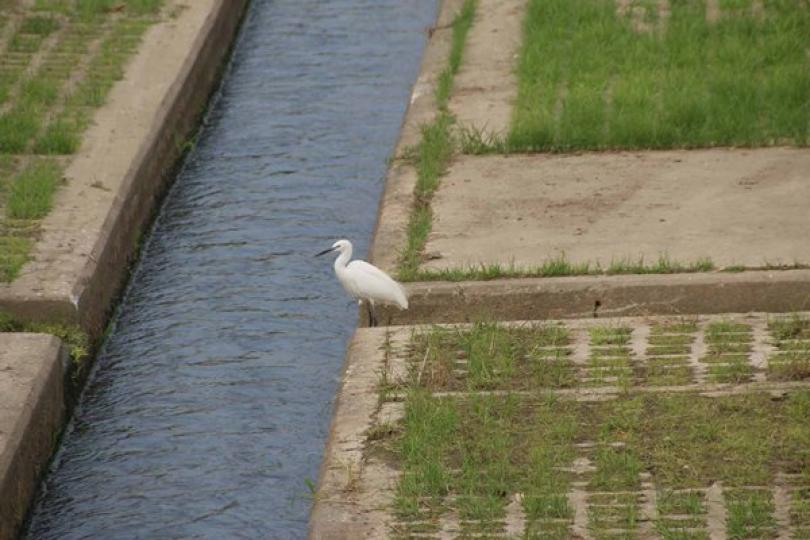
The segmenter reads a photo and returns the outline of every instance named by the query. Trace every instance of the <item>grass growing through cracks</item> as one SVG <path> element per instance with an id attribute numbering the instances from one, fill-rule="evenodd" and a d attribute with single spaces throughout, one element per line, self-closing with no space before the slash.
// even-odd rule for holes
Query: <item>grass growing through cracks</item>
<path id="1" fill-rule="evenodd" d="M 407 229 L 406 245 L 399 264 L 399 278 L 404 281 L 413 281 L 419 267 L 420 257 L 432 226 L 432 211 L 430 205 L 434 193 L 438 185 L 440 176 L 444 173 L 452 156 L 453 148 L 451 129 L 453 118 L 447 110 L 447 105 L 452 87 L 454 77 L 460 66 L 467 34 L 472 24 L 477 2 L 476 0 L 466 0 L 452 24 L 452 38 L 448 66 L 440 73 L 434 95 L 437 107 L 437 113 L 435 119 L 421 128 L 422 138 L 410 154 L 417 172 L 417 180 L 414 193 L 414 203 Z"/>
<path id="2" fill-rule="evenodd" d="M 56 162 L 48 160 L 34 161 L 15 178 L 11 185 L 6 203 L 6 215 L 13 219 L 28 220 L 39 219 L 45 216 L 51 207 L 53 195 L 61 177 L 61 169 Z"/>
<path id="3" fill-rule="evenodd" d="M 777 400 L 765 391 L 711 397 L 692 393 L 624 392 L 613 399 L 581 401 L 550 395 L 548 389 L 562 387 L 531 377 L 536 364 L 567 363 L 571 343 L 568 329 L 550 324 L 511 326 L 480 322 L 466 328 L 434 327 L 414 335 L 410 382 L 404 387 L 405 415 L 403 422 L 383 428 L 390 459 L 402 470 L 393 505 L 397 520 L 392 532 L 396 538 L 438 532 L 444 519 L 458 519 L 461 535 L 497 535 L 503 532 L 510 506 L 519 505 L 524 515 L 525 538 L 571 538 L 574 513 L 569 496 L 575 480 L 587 502 L 587 527 L 594 538 L 637 537 L 641 520 L 643 478 L 647 477 L 657 491 L 657 517 L 653 525 L 662 538 L 708 538 L 706 487 L 722 481 L 729 538 L 771 538 L 776 528 L 775 506 L 770 490 L 779 472 L 809 481 L 807 449 L 810 445 L 810 390 L 798 389 Z M 600 350 L 627 347 L 631 329 L 617 326 L 594 326 L 589 333 L 590 345 Z M 694 320 L 652 325 L 650 335 L 660 346 L 683 343 L 681 337 L 698 331 Z M 807 336 L 810 327 L 799 317 L 773 319 L 769 333 L 781 342 Z M 711 344 L 735 345 L 745 340 L 727 338 L 747 333 L 747 325 L 720 320 L 706 328 Z M 793 526 L 810 525 L 810 492 L 802 487 L 791 494 L 790 514 Z M 378 444 L 376 433 L 369 433 L 370 444 Z M 467 372 L 463 380 L 456 377 L 459 370 Z"/>
<path id="4" fill-rule="evenodd" d="M 768 378 L 774 380 L 803 380 L 810 379 L 810 319 L 794 314 L 795 315 L 776 318 L 769 321 L 768 328 L 773 338 L 776 352 L 768 357 Z"/>
<path id="5" fill-rule="evenodd" d="M 518 97 L 513 113 L 511 130 L 504 145 L 512 150 L 548 150 L 697 147 L 718 146 L 807 145 L 810 114 L 810 58 L 805 54 L 810 42 L 810 11 L 795 2 L 763 2 L 757 15 L 750 0 L 720 3 L 720 18 L 708 22 L 704 2 L 669 2 L 669 16 L 662 21 L 654 2 L 635 3 L 645 11 L 644 18 L 655 30 L 636 31 L 630 18 L 618 15 L 614 3 L 597 0 L 531 0 L 524 23 L 524 39 L 517 67 Z"/>
<path id="6" fill-rule="evenodd" d="M 634 260 L 626 258 L 614 260 L 608 266 L 604 267 L 597 263 L 572 263 L 563 254 L 549 259 L 541 265 L 521 267 L 496 263 L 492 264 L 472 265 L 462 268 L 451 268 L 438 270 L 428 269 L 418 269 L 401 278 L 407 281 L 450 281 L 454 282 L 470 280 L 482 281 L 507 278 L 538 277 L 554 277 L 592 275 L 655 274 L 690 273 L 711 271 L 715 269 L 714 263 L 708 258 L 702 258 L 690 263 L 682 263 L 671 259 L 666 255 L 662 255 L 654 262 L 647 262 L 642 258 Z"/>
<path id="7" fill-rule="evenodd" d="M 14 1 L 14 9 L 22 16 L 18 25 L 12 18 L 0 18 L 0 26 L 5 24 L 10 38 L 7 50 L 0 54 L 0 161 L 0 246 L 0 281 L 12 281 L 26 261 L 37 231 L 39 222 L 51 208 L 54 192 L 71 155 L 79 149 L 83 133 L 97 108 L 104 103 L 111 88 L 123 75 L 125 65 L 138 46 L 143 33 L 155 20 L 163 0 L 37 0 L 27 4 Z"/>

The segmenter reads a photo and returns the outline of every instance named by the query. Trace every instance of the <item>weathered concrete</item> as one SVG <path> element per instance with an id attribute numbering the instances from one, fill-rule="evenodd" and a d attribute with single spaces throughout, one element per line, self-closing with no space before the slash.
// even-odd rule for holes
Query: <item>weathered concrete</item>
<path id="1" fill-rule="evenodd" d="M 760 311 L 765 312 L 790 312 L 810 309 L 810 270 L 786 270 L 731 273 L 597 276 L 513 279 L 478 282 L 425 282 L 407 284 L 410 305 L 407 312 L 384 306 L 378 309 L 378 317 L 381 322 L 395 325 L 440 322 L 467 322 L 480 319 L 505 320 L 591 317 L 667 314 L 689 314 Z"/>
<path id="2" fill-rule="evenodd" d="M 424 52 L 419 75 L 413 87 L 408 108 L 404 117 L 394 155 L 400 157 L 407 148 L 418 143 L 421 137 L 420 127 L 433 120 L 437 112 L 435 100 L 435 88 L 438 77 L 447 65 L 452 35 L 450 24 L 462 5 L 464 0 L 441 0 L 436 25 L 429 33 L 430 37 Z M 396 269 L 399 255 L 406 241 L 406 230 L 412 206 L 416 175 L 415 169 L 403 160 L 399 159 L 393 162 L 386 175 L 383 194 L 378 210 L 377 220 L 369 252 L 369 260 L 379 267 L 392 272 Z"/>
<path id="3" fill-rule="evenodd" d="M 383 364 L 380 348 L 385 342 L 386 328 L 358 330 L 349 346 L 341 385 L 332 422 L 331 430 L 320 472 L 318 488 L 311 515 L 309 537 L 314 540 L 349 540 L 363 538 L 385 538 L 391 521 L 387 507 L 392 502 L 396 476 L 384 463 L 368 459 L 364 456 L 366 433 L 372 425 L 378 409 L 377 386 Z"/>
<path id="4" fill-rule="evenodd" d="M 82 147 L 66 171 L 67 184 L 57 193 L 54 209 L 42 223 L 42 233 L 27 264 L 13 283 L 0 285 L 0 308 L 24 319 L 55 320 L 78 323 L 94 337 L 102 330 L 112 303 L 126 275 L 128 265 L 138 248 L 138 240 L 171 176 L 173 166 L 183 151 L 184 142 L 196 127 L 229 48 L 247 0 L 200 0 L 193 2 L 170 0 L 165 9 L 172 14 L 148 30 L 136 55 L 126 69 L 124 78 L 115 85 L 106 104 L 95 115 L 93 124 L 84 135 Z"/>
<path id="5" fill-rule="evenodd" d="M 448 107 L 462 126 L 469 127 L 489 133 L 506 134 L 517 94 L 517 82 L 514 72 L 514 67 L 521 41 L 522 30 L 521 26 L 527 0 L 479 0 L 477 7 L 474 23 L 469 32 L 461 66 L 455 77 L 452 95 Z"/>
<path id="6" fill-rule="evenodd" d="M 769 148 L 761 149 L 716 149 L 683 151 L 596 153 L 570 155 L 460 156 L 442 179 L 433 201 L 434 221 L 425 251 L 435 257 L 424 264 L 424 268 L 438 269 L 497 263 L 531 267 L 563 254 L 570 262 L 599 262 L 603 267 L 618 259 L 656 261 L 661 254 L 684 263 L 709 256 L 718 267 L 740 265 L 751 268 L 810 261 L 810 217 L 806 202 L 810 200 L 810 150 L 794 148 Z"/>
<path id="7" fill-rule="evenodd" d="M 395 459 L 384 460 L 372 447 L 369 430 L 379 426 L 396 427 L 405 414 L 402 398 L 414 372 L 409 346 L 413 333 L 430 330 L 430 326 L 404 326 L 400 327 L 357 329 L 349 347 L 343 378 L 310 525 L 310 539 L 382 538 L 408 536 L 398 529 L 408 523 L 398 523 L 392 505 L 401 468 Z M 593 346 L 587 330 L 593 326 L 632 327 L 632 342 L 638 341 L 631 355 L 633 365 L 644 366 L 650 358 L 649 341 L 652 325 L 667 322 L 684 323 L 683 317 L 621 317 L 621 318 L 562 320 L 573 340 L 565 346 L 570 350 L 580 350 L 586 364 L 581 364 L 572 356 L 567 358 L 575 367 L 579 384 L 568 388 L 537 388 L 524 391 L 509 390 L 510 395 L 555 395 L 561 399 L 584 401 L 600 401 L 618 398 L 627 392 L 643 394 L 682 393 L 711 397 L 769 392 L 777 396 L 810 388 L 810 380 L 783 381 L 754 376 L 744 383 L 708 382 L 693 371 L 689 381 L 679 385 L 659 386 L 640 379 L 628 387 L 609 382 L 596 386 L 588 384 L 587 364 Z M 573 518 L 569 523 L 571 534 L 589 537 L 588 517 L 595 504 L 588 497 L 595 492 L 588 481 L 595 470 L 592 452 L 597 445 L 592 440 L 576 444 L 577 454 L 569 464 L 573 476 L 568 499 L 573 511 Z M 761 313 L 726 313 L 719 316 L 697 316 L 686 319 L 696 325 L 691 349 L 701 363 L 706 347 L 704 339 L 708 325 L 716 321 L 745 323 L 753 328 L 766 328 L 769 315 Z M 648 470 L 640 474 L 640 488 L 635 490 L 641 501 L 637 531 L 640 538 L 654 538 L 654 522 L 659 516 L 655 498 L 661 486 Z M 704 528 L 711 532 L 712 538 L 726 538 L 726 504 L 721 483 L 716 482 L 689 491 L 699 492 L 707 507 Z M 788 475 L 777 473 L 774 482 L 780 496 L 773 498 L 779 533 L 789 537 L 794 524 L 789 517 L 790 489 L 801 489 L 801 482 L 791 486 Z M 520 502 L 521 493 L 510 493 L 502 532 L 522 536 L 527 525 Z M 430 524 L 440 528 L 430 537 L 453 538 L 462 530 L 458 512 L 447 511 Z M 769 368 L 755 353 L 773 339 L 765 331 L 752 333 L 753 341 L 747 364 L 755 372 L 764 376 Z M 504 392 L 494 391 L 433 392 L 437 396 L 463 396 Z M 381 381 L 399 389 L 383 398 L 379 395 Z M 514 321 L 516 325 L 532 324 L 534 321 Z M 750 486 L 766 490 L 770 486 Z M 447 505 L 453 507 L 451 495 Z"/>
<path id="8" fill-rule="evenodd" d="M 64 365 L 67 361 L 67 355 L 57 337 L 41 334 L 0 333 L 0 540 L 10 540 L 16 537 L 17 531 L 24 518 L 43 471 L 49 460 L 64 418 L 65 411 L 64 394 Z"/>
<path id="9" fill-rule="evenodd" d="M 165 8 L 171 15 L 148 30 L 138 51 L 83 138 L 83 145 L 66 170 L 66 185 L 58 191 L 53 210 L 42 223 L 42 233 L 17 281 L 0 285 L 0 309 L 20 318 L 78 323 L 93 337 L 100 335 L 116 295 L 137 252 L 140 235 L 172 175 L 174 164 L 182 153 L 185 139 L 194 131 L 216 81 L 248 0 L 201 0 L 191 3 L 169 0 Z M 0 540 L 13 538 L 26 512 L 62 426 L 65 411 L 63 363 L 67 361 L 58 339 L 41 334 L 0 334 Z"/>

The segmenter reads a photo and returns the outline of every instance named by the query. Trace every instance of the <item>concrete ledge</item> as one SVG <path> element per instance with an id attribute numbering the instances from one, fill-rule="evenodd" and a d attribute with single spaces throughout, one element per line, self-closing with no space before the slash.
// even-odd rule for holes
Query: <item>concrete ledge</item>
<path id="1" fill-rule="evenodd" d="M 64 389 L 64 366 L 68 360 L 66 352 L 57 338 L 43 334 L 0 333 L 0 540 L 10 540 L 15 538 L 37 488 L 42 473 L 51 457 L 65 414 Z"/>
<path id="2" fill-rule="evenodd" d="M 377 386 L 382 364 L 382 348 L 385 344 L 387 331 L 383 328 L 357 329 L 350 343 L 344 365 L 344 370 L 319 477 L 318 489 L 310 517 L 309 536 L 310 540 L 349 540 L 365 538 L 386 538 L 388 530 L 387 507 L 390 503 L 396 477 L 374 469 L 374 465 L 364 461 L 366 433 L 373 423 L 378 406 Z"/>
<path id="3" fill-rule="evenodd" d="M 93 336 L 100 335 L 114 300 L 126 277 L 129 265 L 137 253 L 139 239 L 172 176 L 174 165 L 183 152 L 183 143 L 194 130 L 218 79 L 218 75 L 248 0 L 202 0 L 189 5 L 171 2 L 167 9 L 176 8 L 178 13 L 149 30 L 139 51 L 127 67 L 124 79 L 115 86 L 107 104 L 97 112 L 94 124 L 85 135 L 82 148 L 66 171 L 67 185 L 58 192 L 54 210 L 42 224 L 43 235 L 36 243 L 32 257 L 14 283 L 0 285 L 0 309 L 23 319 L 78 323 Z M 105 189 L 93 188 L 100 183 Z"/>
<path id="4" fill-rule="evenodd" d="M 533 320 L 590 317 L 731 313 L 804 311 L 810 309 L 810 270 L 786 270 L 731 273 L 599 276 L 496 280 L 485 282 L 424 282 L 407 284 L 411 306 L 406 312 L 392 308 L 383 308 L 378 311 L 379 321 L 394 325 L 474 321 L 478 319 L 509 320 Z"/>
<path id="5" fill-rule="evenodd" d="M 432 122 L 437 112 L 435 100 L 435 88 L 440 74 L 447 66 L 451 46 L 452 32 L 451 23 L 463 4 L 463 0 L 439 0 L 440 5 L 437 20 L 424 51 L 418 77 L 413 86 L 409 104 L 404 117 L 393 156 L 401 156 L 407 148 L 416 144 L 421 140 L 421 126 Z M 377 219 L 369 251 L 368 259 L 374 264 L 389 272 L 395 273 L 400 252 L 406 244 L 408 223 L 413 203 L 413 195 L 417 177 L 414 167 L 406 162 L 397 159 L 388 169 L 378 210 Z"/>

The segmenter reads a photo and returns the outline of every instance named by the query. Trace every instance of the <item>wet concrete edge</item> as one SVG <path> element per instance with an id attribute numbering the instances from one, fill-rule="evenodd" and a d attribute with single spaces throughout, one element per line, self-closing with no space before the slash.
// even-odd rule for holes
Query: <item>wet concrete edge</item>
<path id="1" fill-rule="evenodd" d="M 309 539 L 314 540 L 350 540 L 362 538 L 384 538 L 387 532 L 386 513 L 383 501 L 375 498 L 374 486 L 369 486 L 380 479 L 364 475 L 364 456 L 365 434 L 372 425 L 373 418 L 378 406 L 377 384 L 379 379 L 387 328 L 358 328 L 349 344 L 327 443 L 320 469 L 318 484 L 309 521 Z"/>
<path id="2" fill-rule="evenodd" d="M 34 374 L 16 381 L 25 397 L 16 415 L 6 416 L 0 428 L 5 436 L 6 444 L 0 447 L 0 540 L 12 540 L 17 535 L 35 495 L 42 474 L 46 469 L 57 442 L 65 418 L 64 383 L 65 367 L 68 361 L 68 353 L 57 338 L 43 334 L 2 334 L 0 341 L 6 349 L 5 353 L 12 362 L 7 377 L 16 371 L 30 369 L 33 364 L 39 363 Z"/>
<path id="3" fill-rule="evenodd" d="M 0 309 L 22 320 L 54 321 L 79 324 L 93 339 L 101 335 L 116 298 L 128 275 L 129 267 L 139 249 L 138 240 L 150 221 L 157 204 L 173 178 L 175 164 L 183 156 L 184 148 L 178 141 L 185 141 L 197 128 L 210 96 L 218 82 L 221 71 L 249 0 L 218 0 L 195 39 L 192 48 L 161 103 L 152 125 L 129 169 L 102 228 L 94 241 L 93 256 L 88 256 L 82 270 L 72 276 L 72 294 L 41 294 L 12 287 L 0 290 Z"/>
<path id="4" fill-rule="evenodd" d="M 374 383 L 363 391 L 358 386 L 356 372 L 365 371 L 362 365 L 374 364 L 374 354 L 368 354 L 368 347 L 382 344 L 382 329 L 358 329 L 348 346 L 325 449 L 319 472 L 317 487 L 310 516 L 308 537 L 312 540 L 332 540 L 377 537 L 366 534 L 372 531 L 381 532 L 379 523 L 372 523 L 360 515 L 358 501 L 352 501 L 341 485 L 341 460 L 346 452 L 346 445 L 358 445 L 356 451 L 362 455 L 361 435 L 367 428 L 374 410 L 366 401 L 372 398 L 376 407 L 375 385 L 378 373 L 374 372 Z M 413 167 L 396 159 L 408 147 L 419 142 L 421 125 L 431 122 L 437 111 L 434 95 L 435 82 L 448 63 L 452 33 L 450 23 L 463 4 L 463 0 L 438 0 L 436 21 L 433 27 L 427 30 L 428 36 L 418 74 L 411 91 L 410 100 L 403 118 L 391 165 L 387 172 L 369 252 L 369 260 L 388 270 L 393 270 L 404 242 L 416 177 Z M 361 327 L 367 323 L 361 310 Z"/>

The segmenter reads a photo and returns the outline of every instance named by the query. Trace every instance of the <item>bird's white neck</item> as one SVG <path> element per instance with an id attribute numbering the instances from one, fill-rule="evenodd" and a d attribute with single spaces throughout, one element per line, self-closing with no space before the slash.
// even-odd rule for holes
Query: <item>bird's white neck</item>
<path id="1" fill-rule="evenodd" d="M 352 253 L 352 247 L 348 247 L 342 251 L 334 263 L 335 272 L 345 269 L 351 257 Z"/>

